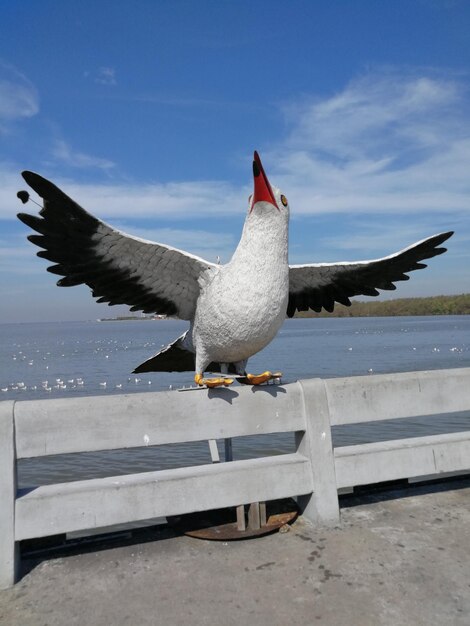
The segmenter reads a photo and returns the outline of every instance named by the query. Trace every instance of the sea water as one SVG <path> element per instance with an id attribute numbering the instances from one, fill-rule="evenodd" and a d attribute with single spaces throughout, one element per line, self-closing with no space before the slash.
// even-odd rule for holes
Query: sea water
<path id="1" fill-rule="evenodd" d="M 175 320 L 146 321 L 133 321 L 41 323 L 0 325 L 0 400 L 13 399 L 17 400 L 125 393 L 178 389 L 193 384 L 193 373 L 131 374 L 134 368 L 186 330 L 187 323 Z M 256 373 L 269 369 L 283 371 L 283 383 L 305 378 L 361 375 L 470 366 L 470 316 L 441 316 L 435 317 L 355 318 L 324 318 L 287 320 L 274 341 L 264 350 L 250 359 L 249 371 Z M 24 486 L 197 464 L 210 462 L 208 444 L 201 442 L 116 451 L 85 453 L 25 460 L 19 465 L 19 485 Z M 333 428 L 334 445 L 339 445 L 470 429 L 470 412 L 466 415 L 404 420 Z M 234 441 L 234 457 L 240 459 L 265 454 L 285 453 L 293 450 L 293 436 L 283 434 L 238 439 Z"/>

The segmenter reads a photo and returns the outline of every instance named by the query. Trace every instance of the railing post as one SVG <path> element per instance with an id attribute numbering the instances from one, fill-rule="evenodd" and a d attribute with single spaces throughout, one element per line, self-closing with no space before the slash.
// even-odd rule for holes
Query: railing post
<path id="1" fill-rule="evenodd" d="M 2 401 L 0 405 L 0 590 L 12 586 L 16 580 L 19 561 L 19 545 L 15 541 L 15 510 L 16 488 L 16 453 L 14 423 L 14 401 Z"/>
<path id="2" fill-rule="evenodd" d="M 332 444 L 328 402 L 324 381 L 320 379 L 310 379 L 298 382 L 302 392 L 304 406 L 305 424 L 305 431 L 297 432 L 296 437 L 297 451 L 310 459 L 313 477 L 314 493 L 298 497 L 298 503 L 305 518 L 315 524 L 328 525 L 334 525 L 338 523 L 340 518 L 335 472 L 334 455 Z"/>

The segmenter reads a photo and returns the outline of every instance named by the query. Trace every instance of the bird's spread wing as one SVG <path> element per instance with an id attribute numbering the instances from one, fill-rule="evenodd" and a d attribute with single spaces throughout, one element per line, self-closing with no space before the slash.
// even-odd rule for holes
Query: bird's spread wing
<path id="1" fill-rule="evenodd" d="M 42 248 L 38 255 L 55 263 L 47 270 L 64 277 L 57 282 L 58 286 L 88 285 L 99 302 L 129 305 L 133 311 L 140 310 L 147 313 L 175 315 L 183 319 L 192 319 L 199 293 L 198 280 L 203 272 L 216 266 L 200 258 L 162 244 L 143 240 L 130 236 L 115 229 L 88 213 L 52 183 L 33 172 L 23 172 L 24 179 L 45 201 L 39 217 L 23 213 L 18 214 L 19 219 L 40 234 L 27 237 L 31 242 Z"/>
<path id="2" fill-rule="evenodd" d="M 349 298 L 359 295 L 374 296 L 379 295 L 378 289 L 387 290 L 396 290 L 395 282 L 409 279 L 407 272 L 427 267 L 421 261 L 443 253 L 447 249 L 438 247 L 454 233 L 447 232 L 430 237 L 388 257 L 369 261 L 300 265 L 290 266 L 289 279 L 289 300 L 287 314 L 291 318 L 296 310 L 303 311 L 311 309 L 319 313 L 323 307 L 328 312 L 333 312 L 335 301 L 347 306 L 351 304 Z"/>

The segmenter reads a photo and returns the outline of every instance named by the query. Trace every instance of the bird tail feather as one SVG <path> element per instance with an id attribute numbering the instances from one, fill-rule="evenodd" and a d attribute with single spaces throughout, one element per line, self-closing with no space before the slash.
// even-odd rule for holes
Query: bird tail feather
<path id="1" fill-rule="evenodd" d="M 133 373 L 156 372 L 175 372 L 194 371 L 195 365 L 195 354 L 191 351 L 184 347 L 183 342 L 188 332 L 186 332 L 153 356 L 136 367 Z"/>

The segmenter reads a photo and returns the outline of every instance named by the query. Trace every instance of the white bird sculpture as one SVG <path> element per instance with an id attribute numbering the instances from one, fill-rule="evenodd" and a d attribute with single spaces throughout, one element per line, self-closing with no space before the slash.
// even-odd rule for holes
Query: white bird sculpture
<path id="1" fill-rule="evenodd" d="M 19 219 L 40 234 L 27 237 L 32 243 L 44 249 L 37 255 L 56 263 L 47 270 L 63 277 L 57 282 L 58 286 L 88 285 L 99 302 L 130 305 L 132 311 L 172 315 L 191 322 L 189 329 L 172 343 L 136 368 L 133 372 L 195 370 L 195 384 L 211 387 L 232 384 L 229 374 L 236 374 L 240 381 L 249 384 L 260 384 L 280 374 L 267 371 L 259 375 L 246 374 L 247 359 L 271 342 L 287 316 L 292 317 L 296 310 L 333 311 L 335 301 L 349 307 L 351 297 L 359 295 L 378 296 L 378 289 L 391 290 L 396 288 L 394 282 L 408 280 L 407 272 L 426 267 L 421 261 L 443 253 L 446 249 L 439 246 L 454 233 L 448 232 L 435 235 L 387 257 L 370 261 L 310 264 L 288 266 L 288 247 L 289 203 L 280 190 L 270 184 L 258 155 L 255 151 L 253 161 L 254 191 L 249 200 L 248 212 L 239 244 L 230 262 L 225 265 L 216 264 L 169 246 L 133 237 L 115 229 L 88 213 L 52 183 L 37 174 L 27 171 L 23 172 L 24 179 L 45 201 L 39 217 L 23 213 L 18 214 Z M 17 196 L 25 203 L 30 196 L 27 191 L 20 191 Z M 222 373 L 216 377 L 204 377 L 206 371 Z"/>

